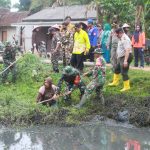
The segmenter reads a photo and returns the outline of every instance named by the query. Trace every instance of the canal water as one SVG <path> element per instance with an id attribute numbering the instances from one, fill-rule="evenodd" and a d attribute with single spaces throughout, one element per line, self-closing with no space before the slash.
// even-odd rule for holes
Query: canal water
<path id="1" fill-rule="evenodd" d="M 0 132 L 0 150 L 150 150 L 150 128 L 137 128 L 129 126 L 126 126 L 118 124 L 113 125 L 107 124 L 108 125 L 97 122 L 93 123 L 87 123 L 83 125 L 75 127 L 69 127 L 47 126 L 36 126 L 27 128 L 19 129 L 14 129 L 1 127 Z"/>

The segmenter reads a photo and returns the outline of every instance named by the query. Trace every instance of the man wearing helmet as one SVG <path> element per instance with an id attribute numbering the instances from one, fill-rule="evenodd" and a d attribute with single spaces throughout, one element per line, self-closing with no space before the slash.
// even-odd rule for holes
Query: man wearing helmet
<path id="1" fill-rule="evenodd" d="M 71 93 L 75 88 L 79 88 L 81 95 L 81 97 L 84 93 L 85 85 L 81 79 L 80 74 L 80 72 L 76 69 L 70 66 L 66 66 L 63 71 L 61 78 L 58 83 L 58 94 L 59 94 L 61 90 L 61 86 L 64 80 L 67 86 L 67 90 L 70 92 L 70 94 L 65 97 L 65 101 L 69 103 L 71 103 L 70 99 L 70 95 Z"/>
<path id="2" fill-rule="evenodd" d="M 9 73 L 11 70 L 12 76 L 12 82 L 15 83 L 16 81 L 16 65 L 12 63 L 15 62 L 16 58 L 16 51 L 12 46 L 10 42 L 6 42 L 5 47 L 5 49 L 3 55 L 4 69 L 8 67 L 10 68 L 8 69 L 7 70 L 3 72 L 2 77 L 2 82 L 5 83 L 7 79 Z"/>
<path id="3" fill-rule="evenodd" d="M 84 95 L 83 95 L 79 104 L 74 107 L 78 108 L 81 108 L 86 102 L 90 97 L 93 91 L 97 92 L 96 93 L 97 99 L 100 99 L 103 105 L 104 103 L 104 98 L 102 92 L 103 87 L 105 82 L 106 66 L 106 63 L 102 55 L 104 53 L 101 49 L 97 48 L 98 49 L 95 49 L 93 53 L 94 53 L 95 63 L 95 65 L 93 69 L 88 72 L 82 75 L 85 76 L 92 76 L 92 80 L 91 81 L 86 87 Z"/>

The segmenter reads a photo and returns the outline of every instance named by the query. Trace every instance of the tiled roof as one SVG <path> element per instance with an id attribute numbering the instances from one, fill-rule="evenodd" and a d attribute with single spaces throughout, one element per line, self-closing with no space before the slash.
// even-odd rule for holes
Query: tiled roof
<path id="1" fill-rule="evenodd" d="M 95 10 L 91 10 L 87 12 L 87 13 L 86 15 L 87 6 L 85 5 L 74 5 L 72 6 L 55 7 L 55 8 L 50 7 L 42 10 L 37 13 L 34 14 L 24 19 L 23 18 L 23 22 L 46 22 L 50 21 L 50 22 L 63 20 L 66 16 L 71 16 L 72 18 L 72 20 L 83 20 L 89 18 L 96 18 L 96 12 Z"/>
<path id="2" fill-rule="evenodd" d="M 23 18 L 27 17 L 29 12 L 15 12 L 5 11 L 7 12 L 1 11 L 1 8 L 0 10 L 0 26 L 9 26 L 13 23 L 20 23 L 21 22 Z"/>

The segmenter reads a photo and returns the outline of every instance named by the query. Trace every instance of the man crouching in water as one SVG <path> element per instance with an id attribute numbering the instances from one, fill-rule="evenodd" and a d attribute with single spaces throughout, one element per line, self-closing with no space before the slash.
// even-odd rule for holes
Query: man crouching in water
<path id="1" fill-rule="evenodd" d="M 94 57 L 96 62 L 94 67 L 88 72 L 82 75 L 85 76 L 92 76 L 92 80 L 91 81 L 86 87 L 84 94 L 81 99 L 80 103 L 74 107 L 79 108 L 81 108 L 86 102 L 90 97 L 93 91 L 94 92 L 95 90 L 96 94 L 98 100 L 99 98 L 104 106 L 104 98 L 102 92 L 102 91 L 105 81 L 106 67 L 106 63 L 102 55 L 103 53 L 101 49 L 97 48 L 93 53 L 94 53 Z"/>
<path id="2" fill-rule="evenodd" d="M 45 79 L 44 84 L 39 90 L 38 96 L 37 99 L 37 103 L 42 103 L 44 105 L 53 106 L 57 105 L 56 104 L 57 95 L 56 97 L 57 86 L 53 85 L 52 81 L 53 80 L 49 77 Z M 44 102 L 45 101 L 47 102 Z"/>

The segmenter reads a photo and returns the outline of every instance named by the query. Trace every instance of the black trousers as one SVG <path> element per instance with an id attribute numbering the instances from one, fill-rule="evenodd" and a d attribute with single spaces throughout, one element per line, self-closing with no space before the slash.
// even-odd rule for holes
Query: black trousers
<path id="1" fill-rule="evenodd" d="M 83 62 L 84 60 L 84 53 L 80 53 L 82 54 L 72 54 L 71 58 L 71 62 L 70 60 L 72 66 L 77 69 L 81 71 L 83 70 L 84 66 Z"/>
<path id="2" fill-rule="evenodd" d="M 133 56 L 130 52 L 128 60 L 127 63 L 128 61 L 128 66 L 125 68 L 123 65 L 125 57 L 122 57 L 117 60 L 117 64 L 115 70 L 115 74 L 120 74 L 121 72 L 123 79 L 123 81 L 125 81 L 129 80 L 128 73 L 129 68 L 131 61 L 132 63 Z"/>
<path id="3" fill-rule="evenodd" d="M 96 47 L 91 47 L 89 51 L 89 53 L 86 58 L 90 60 L 90 62 L 94 62 L 94 53 L 93 53 Z"/>

